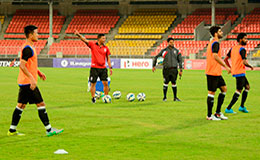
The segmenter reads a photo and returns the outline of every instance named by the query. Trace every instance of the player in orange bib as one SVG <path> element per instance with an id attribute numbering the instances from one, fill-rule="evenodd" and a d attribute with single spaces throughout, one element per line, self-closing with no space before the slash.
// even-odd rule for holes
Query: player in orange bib
<path id="1" fill-rule="evenodd" d="M 20 65 L 18 79 L 19 90 L 18 99 L 18 103 L 13 113 L 11 126 L 7 134 L 8 136 L 12 136 L 16 135 L 21 136 L 25 135 L 16 131 L 17 126 L 21 117 L 21 115 L 26 106 L 28 102 L 31 104 L 36 104 L 38 111 L 39 117 L 44 125 L 45 127 L 47 136 L 55 135 L 63 132 L 63 129 L 59 130 L 54 128 L 50 125 L 48 116 L 46 111 L 45 104 L 42 98 L 40 91 L 37 86 L 38 75 L 42 80 L 46 80 L 46 76 L 41 72 L 38 69 L 37 55 L 36 50 L 33 43 L 38 41 L 38 31 L 37 27 L 33 25 L 29 25 L 24 28 L 24 32 L 26 37 L 26 43 L 22 46 L 22 50 L 20 60 Z"/>
<path id="2" fill-rule="evenodd" d="M 225 113 L 237 113 L 232 110 L 232 106 L 235 104 L 239 97 L 244 87 L 244 90 L 242 94 L 241 104 L 239 108 L 239 111 L 246 113 L 248 113 L 249 112 L 244 105 L 245 102 L 247 98 L 248 92 L 250 88 L 249 82 L 248 81 L 245 75 L 246 71 L 245 67 L 250 67 L 253 71 L 253 67 L 249 64 L 248 63 L 246 59 L 247 56 L 246 51 L 244 47 L 247 43 L 247 35 L 244 33 L 240 33 L 237 37 L 237 41 L 239 44 L 233 47 L 229 52 L 225 58 L 225 62 L 229 67 L 230 65 L 227 59 L 231 58 L 231 62 L 232 66 L 231 67 L 231 71 L 232 75 L 236 78 L 236 92 L 235 92 L 231 101 L 227 108 L 226 107 Z"/>
<path id="3" fill-rule="evenodd" d="M 227 89 L 225 82 L 222 76 L 222 71 L 221 66 L 225 67 L 228 73 L 230 73 L 230 68 L 222 61 L 221 56 L 221 52 L 220 48 L 219 39 L 223 37 L 223 32 L 222 32 L 220 27 L 216 26 L 212 26 L 210 29 L 210 32 L 213 37 L 213 38 L 208 45 L 207 50 L 207 62 L 206 69 L 207 83 L 208 91 L 207 104 L 207 108 L 208 110 L 206 119 L 209 120 L 224 120 L 228 119 L 221 111 L 221 107 L 224 101 L 225 96 Z M 221 91 L 221 92 L 218 97 L 218 102 L 216 112 L 213 116 L 212 114 L 212 110 L 214 103 L 214 97 L 217 89 L 218 87 Z"/>

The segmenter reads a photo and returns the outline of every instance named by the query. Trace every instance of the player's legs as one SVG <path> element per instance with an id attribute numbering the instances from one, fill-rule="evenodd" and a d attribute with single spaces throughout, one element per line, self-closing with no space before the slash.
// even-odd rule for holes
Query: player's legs
<path id="1" fill-rule="evenodd" d="M 233 95 L 232 99 L 225 111 L 227 113 L 235 113 L 232 109 L 232 107 L 237 101 L 241 93 L 244 86 L 245 80 L 244 81 L 243 77 L 236 77 L 236 86 L 237 88 L 234 94 Z"/>
<path id="2" fill-rule="evenodd" d="M 109 90 L 108 81 L 102 81 L 104 88 L 104 94 L 107 95 L 108 95 Z"/>
<path id="3" fill-rule="evenodd" d="M 214 117 L 216 116 L 212 116 L 212 110 L 214 103 L 214 98 L 217 87 L 218 81 L 218 77 L 216 76 L 207 75 L 207 86 L 208 90 L 207 103 L 207 120 L 219 120 L 221 119 Z"/>
<path id="4" fill-rule="evenodd" d="M 92 98 L 93 97 L 95 97 L 95 96 L 96 86 L 95 88 L 96 84 L 97 83 L 91 83 L 90 90 Z"/>
<path id="5" fill-rule="evenodd" d="M 29 97 L 31 97 L 31 90 L 29 85 L 27 86 L 20 86 L 19 89 L 18 98 L 18 102 L 16 107 L 14 111 L 12 116 L 12 120 L 9 131 L 8 130 L 8 134 L 9 136 L 16 135 L 22 135 L 24 134 L 19 134 L 16 130 L 18 124 L 20 120 L 22 113 L 26 106 L 26 105 L 29 101 Z"/>
<path id="6" fill-rule="evenodd" d="M 89 80 L 91 83 L 90 90 L 92 98 L 91 101 L 92 99 L 92 103 L 96 103 L 95 94 L 96 88 L 96 84 L 98 76 L 98 69 L 96 68 L 91 68 L 90 71 L 90 75 Z"/>
<path id="7" fill-rule="evenodd" d="M 22 113 L 26 106 L 26 104 L 18 103 L 14 111 L 12 116 L 12 120 L 8 133 L 9 136 L 16 135 L 24 135 L 22 134 L 21 134 L 17 132 L 16 133 L 16 129 L 20 120 Z"/>
<path id="8" fill-rule="evenodd" d="M 104 69 L 100 69 L 100 71 L 99 76 L 101 81 L 102 81 L 104 88 L 104 94 L 107 95 L 108 95 L 109 92 L 108 79 L 107 69 L 105 67 Z"/>
<path id="9" fill-rule="evenodd" d="M 176 82 L 178 74 L 178 70 L 177 69 L 174 69 L 170 72 L 172 72 L 170 79 L 170 80 L 172 84 L 172 88 L 174 97 L 174 101 L 182 101 L 178 98 L 177 97 L 177 87 Z"/>
<path id="10" fill-rule="evenodd" d="M 46 109 L 45 105 L 46 106 L 44 102 L 43 101 L 41 102 L 36 104 L 38 110 L 38 114 L 40 119 L 45 127 L 46 131 L 46 135 L 49 136 L 51 136 L 59 134 L 63 132 L 63 129 L 59 129 L 53 128 L 49 122 L 48 114 L 47 113 Z"/>
<path id="11" fill-rule="evenodd" d="M 213 115 L 216 117 L 221 119 L 222 120 L 226 120 L 229 118 L 225 116 L 224 115 L 221 111 L 221 108 L 224 101 L 227 90 L 227 87 L 226 86 L 222 86 L 220 87 L 221 93 L 219 93 L 218 97 L 218 101 L 216 111 L 217 112 Z"/>
<path id="12" fill-rule="evenodd" d="M 164 68 L 163 71 L 164 84 L 163 85 L 163 92 L 164 98 L 163 96 L 163 101 L 167 101 L 167 96 L 168 84 L 170 80 L 169 71 L 169 70 Z"/>
<path id="13" fill-rule="evenodd" d="M 245 87 L 243 88 L 245 88 L 242 94 L 241 105 L 239 106 L 244 107 L 244 104 L 247 98 L 248 93 L 250 89 L 250 86 L 248 80 L 246 78 L 245 76 Z"/>
<path id="14" fill-rule="evenodd" d="M 217 114 L 220 114 L 221 112 L 221 107 L 224 101 L 227 90 L 227 88 L 224 80 L 222 76 L 218 79 L 218 86 L 221 91 L 221 93 L 219 93 L 218 97 L 218 101 L 216 111 Z"/>
<path id="15" fill-rule="evenodd" d="M 246 113 L 248 113 L 249 112 L 244 105 L 245 101 L 246 101 L 249 90 L 250 90 L 250 86 L 248 81 L 246 77 L 244 77 L 245 81 L 244 85 L 245 87 L 243 88 L 245 88 L 242 94 L 241 104 L 239 110 L 240 111 Z"/>

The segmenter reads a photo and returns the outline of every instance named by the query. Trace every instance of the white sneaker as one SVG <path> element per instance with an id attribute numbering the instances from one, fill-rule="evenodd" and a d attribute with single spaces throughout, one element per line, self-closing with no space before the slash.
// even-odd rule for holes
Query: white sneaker
<path id="1" fill-rule="evenodd" d="M 222 120 L 214 115 L 211 115 L 211 117 L 207 117 L 207 120 L 217 120 L 215 121 Z"/>
<path id="2" fill-rule="evenodd" d="M 215 113 L 215 116 L 214 117 L 220 118 L 222 120 L 227 120 L 229 118 L 225 116 L 224 115 L 221 111 L 220 113 Z"/>

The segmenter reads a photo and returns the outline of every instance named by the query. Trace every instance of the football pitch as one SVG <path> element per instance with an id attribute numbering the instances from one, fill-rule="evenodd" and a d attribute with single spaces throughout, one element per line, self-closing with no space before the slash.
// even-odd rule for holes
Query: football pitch
<path id="1" fill-rule="evenodd" d="M 111 78 L 111 90 L 110 95 L 117 90 L 121 91 L 122 97 L 118 100 L 112 99 L 112 104 L 105 104 L 99 99 L 95 105 L 91 103 L 90 94 L 87 90 L 87 80 L 90 69 L 39 68 L 48 77 L 45 82 L 39 80 L 38 86 L 45 101 L 51 125 L 57 128 L 65 128 L 61 135 L 50 137 L 45 136 L 45 129 L 38 116 L 38 112 L 35 105 L 27 105 L 17 129 L 27 135 L 23 137 L 8 137 L 7 132 L 11 122 L 12 113 L 17 103 L 18 87 L 17 82 L 18 68 L 0 68 L 0 160 L 18 159 L 23 160 L 49 159 L 88 160 L 96 159 L 101 160 L 168 160 L 196 159 L 200 160 L 207 159 L 222 159 L 229 160 L 248 159 L 253 160 L 260 159 L 260 71 L 247 71 L 247 77 L 251 86 L 246 104 L 251 113 L 245 114 L 237 111 L 241 101 L 241 96 L 233 108 L 238 113 L 234 115 L 227 115 L 229 119 L 225 121 L 206 121 L 206 100 L 207 96 L 206 77 L 204 71 L 196 71 L 184 70 L 182 79 L 177 81 L 178 96 L 183 102 L 173 102 L 171 85 L 169 85 L 167 102 L 162 101 L 163 94 L 162 89 L 163 82 L 161 70 L 157 69 L 155 73 L 150 70 L 126 70 L 114 69 Z M 222 109 L 222 113 L 230 101 L 235 90 L 235 79 L 224 71 L 223 76 L 226 82 L 228 90 Z M 146 93 L 146 100 L 142 102 L 127 102 L 126 95 L 131 92 L 136 95 L 141 92 Z M 64 155 L 57 155 L 53 152 L 62 148 L 70 153 Z M 216 108 L 217 96 L 215 96 L 213 114 Z"/>

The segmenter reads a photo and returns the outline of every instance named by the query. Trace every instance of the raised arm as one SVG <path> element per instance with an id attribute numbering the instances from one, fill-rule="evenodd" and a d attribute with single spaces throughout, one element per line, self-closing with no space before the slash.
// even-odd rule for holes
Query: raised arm
<path id="1" fill-rule="evenodd" d="M 74 34 L 80 38 L 78 39 L 80 39 L 87 44 L 88 44 L 89 40 L 88 40 L 83 36 L 76 30 L 75 30 Z"/>

